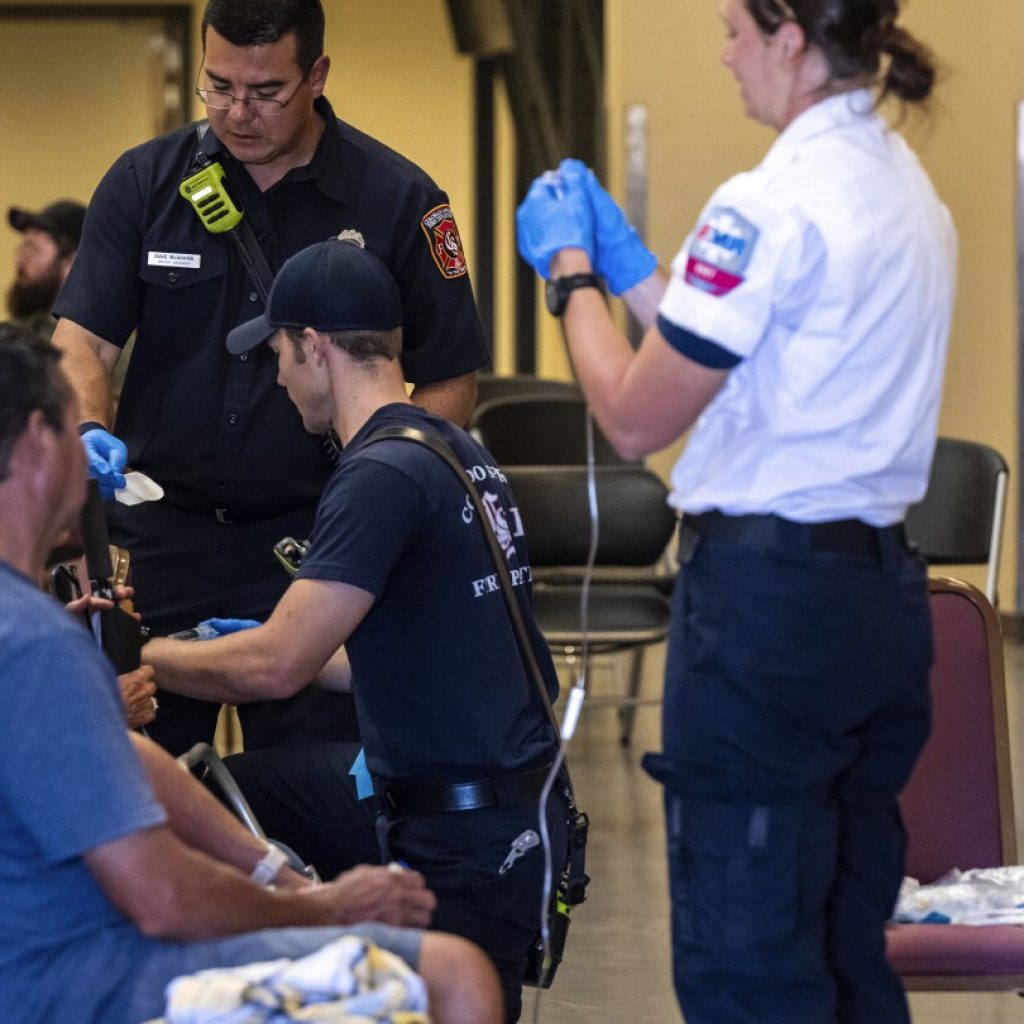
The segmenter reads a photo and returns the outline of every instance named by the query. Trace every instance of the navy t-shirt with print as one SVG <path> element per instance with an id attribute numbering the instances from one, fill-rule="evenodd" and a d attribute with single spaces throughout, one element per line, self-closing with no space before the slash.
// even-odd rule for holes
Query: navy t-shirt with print
<path id="1" fill-rule="evenodd" d="M 310 551 L 303 562 L 300 578 L 341 581 L 372 593 L 376 602 L 346 644 L 353 671 L 355 700 L 369 769 L 378 778 L 468 779 L 535 765 L 553 757 L 556 740 L 538 693 L 522 662 L 490 552 L 463 484 L 435 452 L 407 440 L 386 440 L 362 447 L 373 432 L 387 426 L 410 426 L 435 432 L 449 444 L 475 483 L 503 551 L 551 697 L 559 687 L 550 655 L 529 611 L 529 559 L 514 497 L 492 456 L 463 431 L 413 405 L 392 404 L 377 411 L 346 447 L 320 501 Z"/>

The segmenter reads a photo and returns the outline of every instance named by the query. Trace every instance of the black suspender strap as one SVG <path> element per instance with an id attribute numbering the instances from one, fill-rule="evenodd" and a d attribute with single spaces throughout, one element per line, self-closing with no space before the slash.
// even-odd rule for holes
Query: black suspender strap
<path id="1" fill-rule="evenodd" d="M 427 447 L 446 463 L 464 486 L 472 502 L 497 570 L 497 575 L 524 663 L 535 684 L 556 736 L 560 736 L 560 727 L 552 707 L 549 695 L 526 628 L 503 553 L 492 530 L 481 498 L 470 482 L 465 469 L 452 450 L 440 437 L 417 428 L 396 426 L 383 428 L 373 433 L 361 447 L 380 441 L 394 439 L 411 441 Z"/>
<path id="2" fill-rule="evenodd" d="M 542 988 L 550 987 L 563 953 L 569 921 L 569 908 L 584 901 L 586 887 L 590 880 L 585 871 L 585 851 L 589 826 L 587 815 L 578 809 L 567 762 L 563 756 L 560 772 L 568 807 L 568 837 L 567 862 L 560 872 L 557 888 L 547 912 L 547 940 L 542 936 L 531 946 L 524 981 Z M 363 446 L 385 440 L 398 439 L 420 444 L 434 452 L 452 471 L 464 486 L 476 513 L 490 551 L 524 664 L 533 679 L 557 740 L 562 743 L 560 729 L 522 615 L 503 553 L 491 528 L 484 505 L 465 468 L 445 441 L 435 434 L 415 428 L 395 426 L 378 429 L 365 441 Z"/>
<path id="3" fill-rule="evenodd" d="M 269 293 L 273 279 L 273 275 L 248 221 L 243 218 L 237 227 L 227 232 L 239 255 L 253 284 L 265 307 L 267 306 Z"/>

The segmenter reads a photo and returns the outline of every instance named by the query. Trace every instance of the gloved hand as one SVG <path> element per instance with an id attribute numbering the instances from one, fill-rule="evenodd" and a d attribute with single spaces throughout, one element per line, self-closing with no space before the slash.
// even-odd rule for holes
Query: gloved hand
<path id="1" fill-rule="evenodd" d="M 550 275 L 550 262 L 553 255 L 564 248 L 579 248 L 585 250 L 592 261 L 594 254 L 594 233 L 593 214 L 585 191 L 580 186 L 567 184 L 558 172 L 549 171 L 535 179 L 516 214 L 518 248 L 521 255 L 541 277 L 548 279 Z"/>
<path id="2" fill-rule="evenodd" d="M 103 428 L 96 425 L 80 435 L 87 456 L 90 476 L 98 480 L 101 494 L 105 498 L 112 498 L 116 489 L 124 488 L 126 483 L 123 473 L 127 463 L 127 448 L 123 442 Z"/>
<path id="3" fill-rule="evenodd" d="M 644 244 L 636 230 L 628 222 L 623 211 L 600 183 L 591 169 L 578 160 L 568 159 L 563 161 L 559 168 L 563 181 L 572 186 L 578 183 L 588 197 L 593 213 L 595 240 L 594 262 L 596 271 L 605 278 L 610 291 L 615 295 L 619 295 L 648 277 L 657 268 L 657 258 Z"/>
<path id="4" fill-rule="evenodd" d="M 198 639 L 205 640 L 256 627 L 262 624 L 259 620 L 230 618 L 210 618 L 201 622 L 195 627 L 199 635 Z"/>

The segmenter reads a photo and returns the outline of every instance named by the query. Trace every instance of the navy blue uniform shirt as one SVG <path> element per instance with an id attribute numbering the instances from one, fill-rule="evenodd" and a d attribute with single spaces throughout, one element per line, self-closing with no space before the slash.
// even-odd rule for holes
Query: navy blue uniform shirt
<path id="1" fill-rule="evenodd" d="M 391 404 L 377 410 L 346 447 L 321 499 L 309 553 L 303 560 L 299 578 L 345 582 L 373 594 L 376 602 L 345 644 L 353 670 L 353 688 L 369 770 L 380 779 L 472 780 L 553 760 L 558 743 L 537 689 L 523 662 L 490 551 L 463 484 L 437 454 L 410 440 L 386 440 L 362 447 L 375 430 L 389 426 L 412 426 L 441 435 L 473 479 L 504 555 L 536 658 L 552 701 L 558 696 L 558 681 L 548 648 L 533 619 L 527 544 L 513 494 L 494 458 L 465 432 L 411 404 Z"/>
<path id="2" fill-rule="evenodd" d="M 198 143 L 194 124 L 125 152 L 105 175 L 92 199 L 74 266 L 54 311 L 120 347 L 137 328 L 137 338 L 123 389 L 114 432 L 128 444 L 130 466 L 147 472 L 166 488 L 168 500 L 194 505 L 286 508 L 316 501 L 330 468 L 319 439 L 306 433 L 285 391 L 276 385 L 276 357 L 265 346 L 242 356 L 230 357 L 223 346 L 228 329 L 263 312 L 263 305 L 228 238 L 208 233 L 177 187 L 193 169 Z M 203 150 L 225 167 L 230 188 L 273 270 L 300 249 L 345 231 L 357 231 L 396 276 L 403 296 L 405 378 L 418 385 L 443 380 L 486 367 L 490 358 L 447 198 L 424 172 L 390 148 L 336 119 L 326 98 L 315 101 L 326 126 L 311 164 L 293 170 L 263 194 L 241 166 L 209 132 Z"/>

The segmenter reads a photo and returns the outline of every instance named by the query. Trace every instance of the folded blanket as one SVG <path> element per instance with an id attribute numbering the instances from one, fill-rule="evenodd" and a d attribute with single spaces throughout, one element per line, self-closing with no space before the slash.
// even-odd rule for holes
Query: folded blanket
<path id="1" fill-rule="evenodd" d="M 428 1024 L 425 982 L 397 956 L 355 936 L 345 936 L 298 960 L 282 959 L 232 968 L 214 968 L 172 980 L 166 990 L 165 1024 L 282 1024 L 291 1020 L 334 1024 Z"/>

